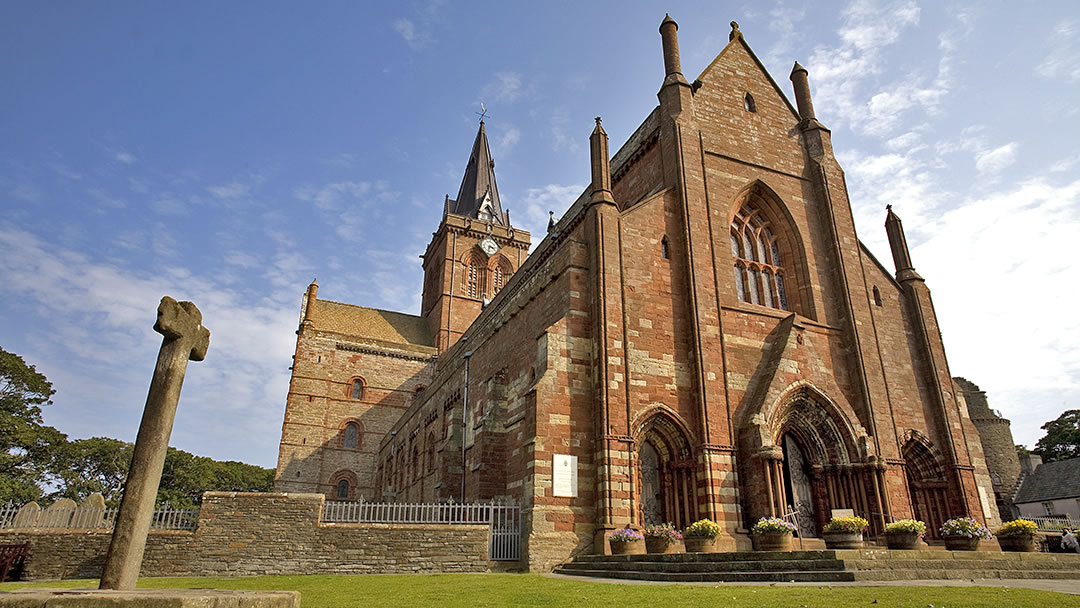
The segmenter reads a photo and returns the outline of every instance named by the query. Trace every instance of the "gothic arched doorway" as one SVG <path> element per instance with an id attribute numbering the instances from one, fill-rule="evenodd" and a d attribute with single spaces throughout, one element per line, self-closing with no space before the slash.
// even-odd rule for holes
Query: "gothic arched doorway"
<path id="1" fill-rule="evenodd" d="M 948 484 L 939 461 L 928 446 L 912 437 L 905 445 L 902 452 L 906 465 L 906 475 L 915 518 L 927 524 L 926 536 L 936 538 L 940 536 L 940 526 L 949 516 Z"/>
<path id="2" fill-rule="evenodd" d="M 639 520 L 642 524 L 671 523 L 677 528 L 684 528 L 697 519 L 696 494 L 696 465 L 685 434 L 671 418 L 663 414 L 655 414 L 643 425 L 639 435 L 637 461 L 637 476 Z"/>

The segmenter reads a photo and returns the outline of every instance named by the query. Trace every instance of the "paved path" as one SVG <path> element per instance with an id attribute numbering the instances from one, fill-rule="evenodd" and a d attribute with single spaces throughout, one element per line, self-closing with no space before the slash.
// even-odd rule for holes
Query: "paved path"
<path id="1" fill-rule="evenodd" d="M 795 582 L 779 583 L 757 582 L 700 582 L 678 583 L 662 581 L 652 581 L 617 579 L 574 576 L 551 573 L 544 576 L 569 580 L 588 581 L 614 584 L 643 585 L 754 586 L 777 586 L 784 587 L 807 586 L 830 587 L 857 586 L 907 586 L 930 587 L 942 586 L 957 587 L 972 587 L 976 586 L 995 587 L 1023 588 L 1080 595 L 1080 580 L 999 579 L 929 580 L 887 581 L 821 582 Z"/>

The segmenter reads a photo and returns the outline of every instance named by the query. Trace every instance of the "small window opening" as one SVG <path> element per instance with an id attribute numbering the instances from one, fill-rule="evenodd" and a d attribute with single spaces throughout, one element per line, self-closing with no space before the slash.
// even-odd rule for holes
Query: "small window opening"
<path id="1" fill-rule="evenodd" d="M 879 289 L 877 286 L 873 286 L 873 289 L 872 289 L 874 301 L 876 306 L 882 306 L 882 297 Z"/>
<path id="2" fill-rule="evenodd" d="M 756 112 L 756 106 L 755 101 L 752 95 L 748 91 L 744 98 L 744 106 L 747 111 L 752 112 Z"/>
<path id="3" fill-rule="evenodd" d="M 347 449 L 357 449 L 359 431 L 357 423 L 350 422 L 346 424 L 344 431 L 343 447 Z"/>
<path id="4" fill-rule="evenodd" d="M 670 259 L 670 253 L 668 241 L 665 235 L 661 240 L 661 252 L 663 259 Z"/>
<path id="5" fill-rule="evenodd" d="M 337 498 L 349 498 L 349 482 L 343 479 L 338 482 L 337 487 Z"/>
<path id="6" fill-rule="evenodd" d="M 362 380 L 354 380 L 352 386 L 351 399 L 362 399 L 364 394 L 364 388 Z"/>

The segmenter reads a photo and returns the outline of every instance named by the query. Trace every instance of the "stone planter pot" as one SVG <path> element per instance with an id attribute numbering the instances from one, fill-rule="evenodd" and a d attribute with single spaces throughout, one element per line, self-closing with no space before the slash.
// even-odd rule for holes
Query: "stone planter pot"
<path id="1" fill-rule="evenodd" d="M 947 550 L 954 551 L 976 551 L 979 545 L 980 539 L 976 538 L 971 538 L 959 536 L 942 536 Z"/>
<path id="2" fill-rule="evenodd" d="M 631 541 L 608 540 L 612 555 L 626 555 L 639 554 L 643 553 L 642 547 L 643 543 L 637 540 Z"/>
<path id="3" fill-rule="evenodd" d="M 678 553 L 678 548 L 677 543 L 666 538 L 645 536 L 645 548 L 647 553 L 652 554 L 663 554 Z"/>
<path id="4" fill-rule="evenodd" d="M 916 532 L 887 532 L 885 535 L 888 549 L 912 550 L 917 548 L 920 540 L 920 535 Z"/>
<path id="5" fill-rule="evenodd" d="M 792 548 L 792 541 L 793 535 L 789 532 L 766 532 L 751 535 L 751 537 L 754 551 L 779 551 L 790 552 Z"/>
<path id="6" fill-rule="evenodd" d="M 684 536 L 684 542 L 687 553 L 709 553 L 716 552 L 716 539 L 714 538 L 699 536 Z"/>
<path id="7" fill-rule="evenodd" d="M 863 545 L 862 534 L 842 531 L 824 531 L 823 536 L 826 544 L 826 548 L 831 550 L 844 549 L 860 549 Z"/>
<path id="8" fill-rule="evenodd" d="M 1002 551 L 1017 552 L 1036 552 L 1036 546 L 1035 537 L 1032 535 L 1015 535 L 1013 536 L 998 536 L 997 539 Z"/>

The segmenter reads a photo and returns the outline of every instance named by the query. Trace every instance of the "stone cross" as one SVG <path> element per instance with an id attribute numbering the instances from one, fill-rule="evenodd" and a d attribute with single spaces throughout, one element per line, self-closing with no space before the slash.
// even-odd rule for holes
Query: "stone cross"
<path id="1" fill-rule="evenodd" d="M 159 304 L 154 330 L 164 335 L 145 406 L 122 499 L 100 583 L 100 589 L 134 590 L 140 569 L 177 406 L 188 360 L 199 361 L 204 360 L 209 344 L 210 331 L 202 326 L 202 314 L 192 302 L 179 302 L 165 295 Z"/>

